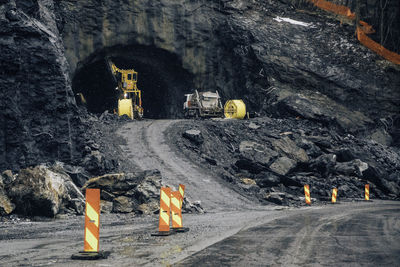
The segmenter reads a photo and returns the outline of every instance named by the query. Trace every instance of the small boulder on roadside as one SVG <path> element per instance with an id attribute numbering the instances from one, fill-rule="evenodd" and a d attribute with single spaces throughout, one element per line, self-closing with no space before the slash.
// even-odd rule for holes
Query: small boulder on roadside
<path id="1" fill-rule="evenodd" d="M 193 143 L 197 145 L 201 145 L 204 141 L 201 131 L 193 129 L 189 130 L 185 130 L 187 131 L 183 132 L 182 136 L 187 139 Z"/>
<path id="2" fill-rule="evenodd" d="M 251 129 L 256 130 L 260 128 L 261 126 L 253 122 L 249 122 L 251 123 L 247 126 Z"/>
<path id="3" fill-rule="evenodd" d="M 285 203 L 285 193 L 281 192 L 269 192 L 271 193 L 267 193 L 264 195 L 264 199 L 267 201 L 274 203 L 278 205 L 281 205 Z"/>
<path id="4" fill-rule="evenodd" d="M 134 211 L 134 204 L 131 198 L 124 196 L 121 196 L 114 198 L 113 203 L 112 212 L 117 213 L 129 213 Z"/>

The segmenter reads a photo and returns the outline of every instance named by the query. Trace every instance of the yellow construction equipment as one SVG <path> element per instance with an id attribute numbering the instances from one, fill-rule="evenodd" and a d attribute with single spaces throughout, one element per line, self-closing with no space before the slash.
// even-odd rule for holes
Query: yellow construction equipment
<path id="1" fill-rule="evenodd" d="M 246 115 L 246 107 L 244 102 L 242 101 L 244 100 L 228 100 L 225 105 L 224 108 L 224 110 L 225 118 L 238 119 L 243 119 Z"/>
<path id="2" fill-rule="evenodd" d="M 141 90 L 137 89 L 137 84 L 138 74 L 135 70 L 131 69 L 123 70 L 125 69 L 120 69 L 108 58 L 107 61 L 110 71 L 118 85 L 116 89 L 120 92 L 119 96 L 118 105 L 118 116 L 126 115 L 133 119 L 141 119 L 143 116 L 143 112 L 141 96 Z"/>

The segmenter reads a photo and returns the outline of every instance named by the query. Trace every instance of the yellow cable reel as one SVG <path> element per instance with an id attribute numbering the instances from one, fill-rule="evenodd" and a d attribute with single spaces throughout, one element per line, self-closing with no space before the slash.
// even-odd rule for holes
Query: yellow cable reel
<path id="1" fill-rule="evenodd" d="M 236 119 L 243 119 L 246 115 L 246 107 L 244 102 L 242 101 L 244 100 L 228 100 L 225 105 L 224 108 L 224 112 L 225 118 Z"/>

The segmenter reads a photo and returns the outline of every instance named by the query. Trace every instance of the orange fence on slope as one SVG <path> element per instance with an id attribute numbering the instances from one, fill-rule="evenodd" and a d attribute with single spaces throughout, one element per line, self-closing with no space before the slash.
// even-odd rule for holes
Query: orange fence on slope
<path id="1" fill-rule="evenodd" d="M 357 37 L 360 42 L 365 46 L 379 55 L 392 62 L 396 64 L 400 64 L 400 55 L 387 49 L 367 36 L 369 34 L 374 32 L 372 26 L 363 21 L 359 21 L 359 25 L 361 25 L 357 27 Z M 351 12 L 349 8 L 345 6 L 339 5 L 323 0 L 308 0 L 316 6 L 326 11 L 332 12 L 339 15 L 345 16 L 353 20 L 355 19 L 355 13 Z"/>
<path id="2" fill-rule="evenodd" d="M 324 10 L 332 12 L 340 15 L 345 16 L 351 19 L 355 19 L 355 13 L 351 12 L 351 11 L 348 7 L 340 5 L 335 4 L 324 0 L 310 0 L 314 5 Z"/>

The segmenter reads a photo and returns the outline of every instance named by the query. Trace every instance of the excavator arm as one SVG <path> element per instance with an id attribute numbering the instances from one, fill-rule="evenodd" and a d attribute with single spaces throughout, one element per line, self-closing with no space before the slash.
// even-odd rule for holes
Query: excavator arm
<path id="1" fill-rule="evenodd" d="M 118 84 L 117 88 L 120 92 L 118 104 L 118 112 L 119 116 L 128 115 L 132 119 L 141 119 L 143 116 L 143 111 L 141 97 L 141 91 L 137 87 L 137 80 L 138 74 L 135 70 L 131 69 L 126 70 L 120 69 L 108 58 L 106 58 L 108 68 L 115 82 Z"/>

